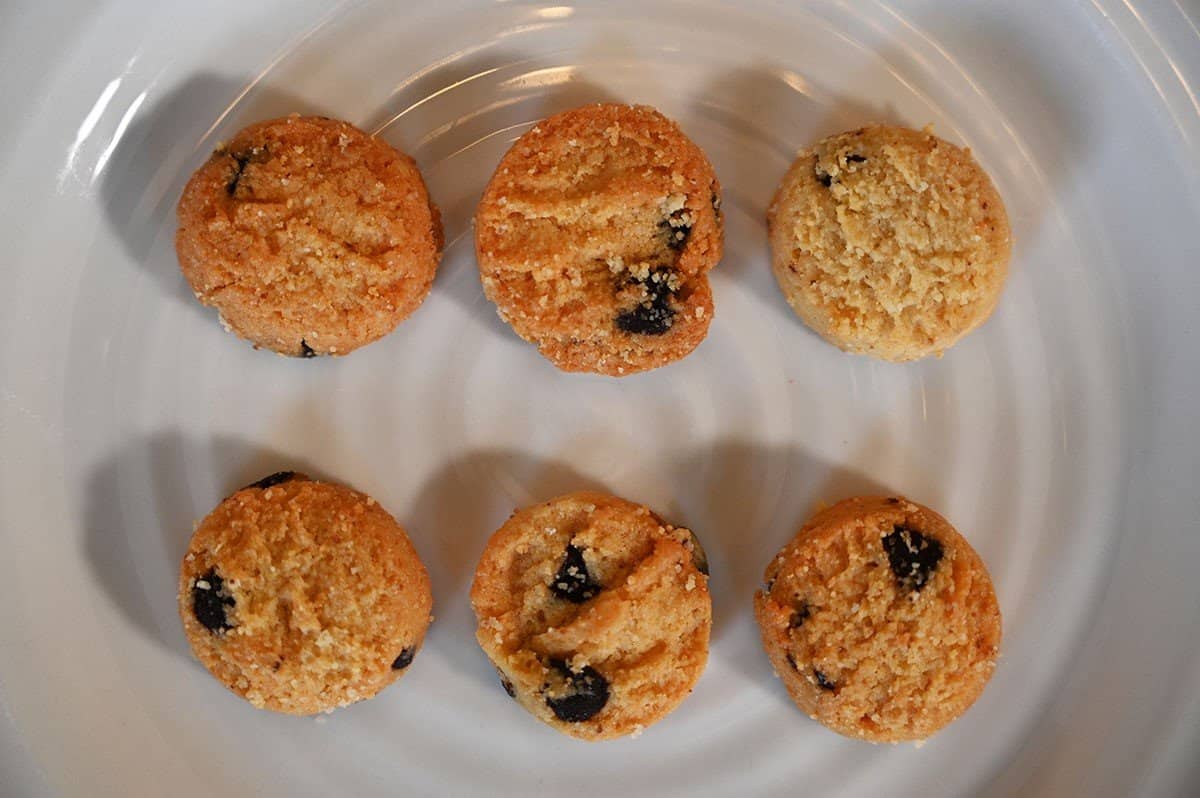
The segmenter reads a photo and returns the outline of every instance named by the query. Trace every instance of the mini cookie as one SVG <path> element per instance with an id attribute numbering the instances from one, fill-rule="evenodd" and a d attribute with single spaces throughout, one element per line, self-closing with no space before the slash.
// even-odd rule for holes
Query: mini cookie
<path id="1" fill-rule="evenodd" d="M 755 611 L 767 655 L 795 703 L 818 722 L 844 735 L 880 743 L 924 739 L 961 715 L 979 696 L 995 668 L 1001 636 L 1001 619 L 991 580 L 981 559 L 962 536 L 934 511 L 902 498 L 863 497 L 844 500 L 811 518 L 765 570 L 765 587 L 755 595 Z"/>
<path id="2" fill-rule="evenodd" d="M 430 289 L 442 247 L 441 222 L 413 159 L 347 123 L 319 117 L 292 116 L 251 125 L 219 148 L 191 178 L 179 202 L 176 246 L 180 267 L 200 302 L 217 308 L 227 328 L 258 346 L 291 356 L 341 355 L 384 336 L 419 306 Z"/>
<path id="3" fill-rule="evenodd" d="M 298 715 L 328 711 L 374 695 L 404 673 L 420 648 L 431 617 L 432 597 L 426 571 L 404 530 L 371 497 L 342 486 L 314 481 L 293 472 L 280 472 L 236 492 L 199 523 L 182 564 L 178 599 L 184 628 L 195 655 L 219 681 L 257 707 Z"/>
<path id="4" fill-rule="evenodd" d="M 940 354 L 987 319 L 996 305 L 1005 280 L 1010 252 L 1010 229 L 1003 202 L 987 175 L 967 151 L 925 132 L 879 125 L 829 137 L 800 152 L 778 189 L 767 215 L 774 273 L 795 314 L 827 340 L 845 350 L 896 362 Z"/>
<path id="5" fill-rule="evenodd" d="M 498 672 L 505 690 L 538 719 L 571 736 L 592 740 L 635 734 L 670 712 L 689 694 L 706 665 L 711 618 L 706 559 L 693 533 L 666 524 L 647 508 L 599 492 L 578 492 L 518 511 L 491 537 L 478 566 L 470 595 L 478 620 L 477 639 Z"/>
<path id="6" fill-rule="evenodd" d="M 505 156 L 486 189 L 476 214 L 476 250 L 484 291 L 507 323 L 560 369 L 618 376 L 655 368 L 684 357 L 704 339 L 714 310 L 707 274 L 722 256 L 722 224 L 719 183 L 705 155 L 674 123 L 650 107 L 598 103 L 549 117 L 520 138 Z"/>

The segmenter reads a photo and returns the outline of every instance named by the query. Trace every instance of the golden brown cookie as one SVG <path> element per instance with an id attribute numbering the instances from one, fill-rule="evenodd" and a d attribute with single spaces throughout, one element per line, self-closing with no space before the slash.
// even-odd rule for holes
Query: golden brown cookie
<path id="1" fill-rule="evenodd" d="M 827 138 L 800 152 L 778 189 L 767 215 L 774 273 L 795 314 L 827 340 L 845 350 L 896 362 L 940 354 L 986 320 L 996 305 L 1006 277 L 1011 245 L 1009 224 L 1004 205 L 990 179 L 969 153 L 928 132 L 877 124 Z"/>
<path id="2" fill-rule="evenodd" d="M 928 508 L 899 497 L 861 497 L 844 500 L 811 518 L 765 569 L 765 587 L 755 595 L 755 611 L 767 655 L 795 703 L 815 720 L 844 735 L 876 742 L 923 740 L 961 715 L 978 697 L 995 669 L 1001 636 L 1001 617 L 990 577 L 978 554 L 945 519 Z"/>
<path id="3" fill-rule="evenodd" d="M 518 511 L 491 538 L 479 562 L 470 596 L 478 619 L 477 640 L 499 672 L 502 685 L 529 713 L 564 733 L 591 741 L 637 733 L 673 710 L 689 694 L 706 665 L 711 622 L 706 558 L 692 532 L 666 524 L 647 508 L 599 492 L 578 492 Z"/>
<path id="4" fill-rule="evenodd" d="M 219 681 L 257 707 L 298 715 L 315 714 L 371 697 L 403 674 L 420 648 L 431 617 L 432 598 L 427 573 L 403 528 L 369 496 L 339 485 L 317 482 L 292 472 L 280 472 L 234 493 L 198 524 L 182 564 L 178 600 L 184 628 L 195 655 Z"/>
<path id="5" fill-rule="evenodd" d="M 421 304 L 429 290 L 443 249 L 441 222 L 413 159 L 343 121 L 296 115 L 251 125 L 219 148 L 190 179 L 179 202 L 176 246 L 180 267 L 200 302 L 216 308 L 227 328 L 256 345 L 290 356 L 341 355 L 386 335 Z"/>
<path id="6" fill-rule="evenodd" d="M 707 274 L 721 258 L 723 229 L 719 183 L 704 153 L 671 121 L 650 107 L 598 103 L 549 117 L 521 137 L 502 159 L 481 200 L 475 218 L 476 250 L 484 291 L 505 321 L 560 369 L 620 376 L 654 368 L 685 357 L 704 339 L 714 310 Z"/>

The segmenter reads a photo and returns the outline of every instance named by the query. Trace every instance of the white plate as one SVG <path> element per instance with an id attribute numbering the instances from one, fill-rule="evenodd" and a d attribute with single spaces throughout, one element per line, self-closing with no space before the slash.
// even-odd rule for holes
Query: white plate
<path id="1" fill-rule="evenodd" d="M 328 5 L 322 1 L 8 5 L 0 14 L 0 237 L 5 255 L 0 323 L 0 793 L 106 795 L 557 794 L 1059 795 L 1200 794 L 1199 504 L 1200 282 L 1200 38 L 1189 12 L 1170 2 L 617 3 L 566 5 L 469 2 Z M 468 219 L 492 168 L 513 139 L 544 114 L 600 98 L 652 103 L 674 118 L 709 154 L 726 189 L 728 252 L 713 277 L 717 315 L 707 341 L 680 364 L 621 380 L 558 373 L 502 325 L 480 292 Z M 229 334 L 190 295 L 173 259 L 174 204 L 185 179 L 216 143 L 247 122 L 296 110 L 325 112 L 373 130 L 418 158 L 447 224 L 448 251 L 428 302 L 392 335 L 344 359 L 290 360 L 255 351 Z M 281 467 L 302 467 L 369 491 L 407 525 L 433 576 L 437 621 L 409 676 L 379 697 L 318 721 L 259 713 L 225 691 L 190 657 L 174 608 L 175 572 L 192 524 L 232 488 Z M 711 552 L 716 618 L 710 665 L 691 698 L 639 739 L 589 745 L 556 735 L 509 702 L 475 643 L 465 589 L 483 541 L 514 506 L 582 485 L 603 485 L 697 529 Z M 1002 665 L 977 706 L 925 746 L 873 747 L 827 733 L 792 707 L 758 646 L 749 600 L 765 562 L 818 502 L 874 489 L 901 492 L 941 509 L 977 547 L 993 572 L 1007 627 Z M 788 311 L 767 268 L 764 208 L 793 151 L 820 135 L 879 119 L 925 125 L 973 149 L 1005 196 L 1017 238 L 1011 280 L 995 318 L 940 360 L 896 366 L 845 355 L 811 335 Z"/>

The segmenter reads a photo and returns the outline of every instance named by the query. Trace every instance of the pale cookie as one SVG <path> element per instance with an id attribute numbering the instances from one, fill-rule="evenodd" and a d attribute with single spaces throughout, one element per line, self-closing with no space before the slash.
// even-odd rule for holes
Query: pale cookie
<path id="1" fill-rule="evenodd" d="M 995 186 L 969 153 L 925 131 L 878 125 L 829 137 L 800 152 L 778 189 L 767 214 L 774 275 L 793 310 L 810 327 L 839 348 L 896 362 L 940 354 L 986 320 L 996 306 L 1006 277 L 1011 245 L 1008 217 Z"/>
<path id="2" fill-rule="evenodd" d="M 180 267 L 199 301 L 216 308 L 227 328 L 256 345 L 290 356 L 341 355 L 386 335 L 421 304 L 430 289 L 442 250 L 442 224 L 414 161 L 381 140 L 368 135 L 347 123 L 319 117 L 292 116 L 251 125 L 219 148 L 191 178 L 179 202 L 176 246 Z"/>
<path id="3" fill-rule="evenodd" d="M 686 356 L 705 338 L 714 310 L 707 274 L 721 258 L 723 229 L 719 183 L 704 153 L 671 121 L 650 107 L 604 104 L 586 106 L 545 119 L 520 138 L 502 159 L 481 200 L 475 218 L 476 250 L 484 291 L 507 323 L 560 369 L 620 376 L 655 368 Z"/>
<path id="4" fill-rule="evenodd" d="M 293 472 L 279 472 L 232 494 L 198 525 L 182 563 L 178 599 L 183 626 L 196 657 L 220 682 L 255 706 L 296 715 L 315 714 L 371 697 L 404 674 L 419 649 L 431 618 L 432 597 L 427 573 L 403 528 L 370 497 L 346 487 L 314 481 Z"/>
<path id="5" fill-rule="evenodd" d="M 768 658 L 797 706 L 816 720 L 843 735 L 876 742 L 922 740 L 952 722 L 975 702 L 995 669 L 1001 637 L 1001 617 L 990 577 L 978 554 L 942 516 L 920 505 L 898 497 L 858 497 L 840 502 L 811 518 L 765 570 L 765 587 L 755 595 L 755 612 Z"/>
<path id="6" fill-rule="evenodd" d="M 706 558 L 692 532 L 666 524 L 647 508 L 603 493 L 579 491 L 516 512 L 491 538 L 480 560 L 470 595 L 478 619 L 477 640 L 499 672 L 503 687 L 532 715 L 566 734 L 592 741 L 638 733 L 673 710 L 690 692 L 706 665 L 711 622 Z"/>

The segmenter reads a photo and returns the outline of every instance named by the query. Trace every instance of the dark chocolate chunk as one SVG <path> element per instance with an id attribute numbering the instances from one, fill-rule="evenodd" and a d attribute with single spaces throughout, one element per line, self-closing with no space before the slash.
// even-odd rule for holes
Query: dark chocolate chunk
<path id="1" fill-rule="evenodd" d="M 641 335 L 662 335 L 671 328 L 675 312 L 670 303 L 672 293 L 669 282 L 670 271 L 661 269 L 653 271 L 645 281 L 635 281 L 644 287 L 647 298 L 632 309 L 620 312 L 616 318 L 616 326 L 624 332 Z"/>
<path id="2" fill-rule="evenodd" d="M 932 576 L 944 554 L 943 546 L 936 540 L 904 526 L 896 525 L 891 533 L 882 538 L 883 547 L 887 554 L 890 566 L 901 588 L 911 591 L 920 591 Z"/>
<path id="3" fill-rule="evenodd" d="M 806 619 L 811 616 L 810 606 L 805 602 L 801 607 L 792 614 L 789 623 L 789 627 L 795 629 L 801 627 Z"/>
<path id="4" fill-rule="evenodd" d="M 265 489 L 291 481 L 298 475 L 293 471 L 280 471 L 269 475 L 247 486 L 242 489 Z"/>
<path id="5" fill-rule="evenodd" d="M 223 581 L 214 568 L 210 568 L 207 572 L 195 581 L 192 588 L 193 610 L 196 619 L 206 628 L 213 633 L 220 634 L 234 626 L 227 619 L 226 608 L 235 605 L 235 599 L 223 593 Z"/>
<path id="6" fill-rule="evenodd" d="M 854 153 L 846 155 L 845 159 L 847 163 L 862 163 L 868 161 L 867 157 Z"/>
<path id="7" fill-rule="evenodd" d="M 500 683 L 502 687 L 509 697 L 515 699 L 516 697 L 515 689 L 511 681 L 503 673 L 498 671 Z"/>
<path id="8" fill-rule="evenodd" d="M 392 670 L 401 670 L 409 666 L 413 661 L 415 654 L 415 649 L 411 647 L 405 647 L 400 653 L 393 662 L 391 666 Z"/>
<path id="9" fill-rule="evenodd" d="M 304 339 L 301 340 L 301 349 L 300 358 L 312 358 L 317 356 L 317 353 L 308 345 Z"/>
<path id="10" fill-rule="evenodd" d="M 625 332 L 641 335 L 658 335 L 665 334 L 670 328 L 674 313 L 669 307 L 663 307 L 656 304 L 642 304 L 629 311 L 625 311 L 618 315 L 616 321 L 618 328 Z"/>
<path id="11" fill-rule="evenodd" d="M 799 667 L 793 655 L 789 652 L 785 654 L 785 656 L 787 661 L 795 671 L 796 670 L 799 671 Z"/>
<path id="12" fill-rule="evenodd" d="M 583 557 L 582 550 L 569 543 L 562 563 L 549 587 L 552 593 L 558 597 L 574 603 L 582 603 L 593 598 L 603 587 L 592 580 Z"/>
<path id="13" fill-rule="evenodd" d="M 821 671 L 814 668 L 813 672 L 816 679 L 817 684 L 821 689 L 829 691 L 834 691 L 836 687 L 835 683 L 828 679 L 828 677 Z"/>
<path id="14" fill-rule="evenodd" d="M 671 213 L 668 218 L 659 223 L 659 229 L 661 234 L 665 235 L 667 246 L 677 252 L 684 248 L 692 228 L 692 218 L 691 213 L 687 208 L 682 208 Z"/>
<path id="15" fill-rule="evenodd" d="M 817 180 L 824 186 L 828 188 L 832 185 L 833 179 L 831 175 L 820 167 L 818 159 L 814 157 L 814 173 Z"/>
<path id="16" fill-rule="evenodd" d="M 585 721 L 593 717 L 603 709 L 609 697 L 609 683 L 600 673 L 590 666 L 586 666 L 579 672 L 571 670 L 563 660 L 552 660 L 550 664 L 555 691 L 558 695 L 547 695 L 546 702 L 557 718 L 563 721 L 572 723 Z"/>
<path id="17" fill-rule="evenodd" d="M 895 504 L 899 504 L 901 500 L 897 497 L 889 497 L 886 499 L 887 503 L 895 505 Z"/>

